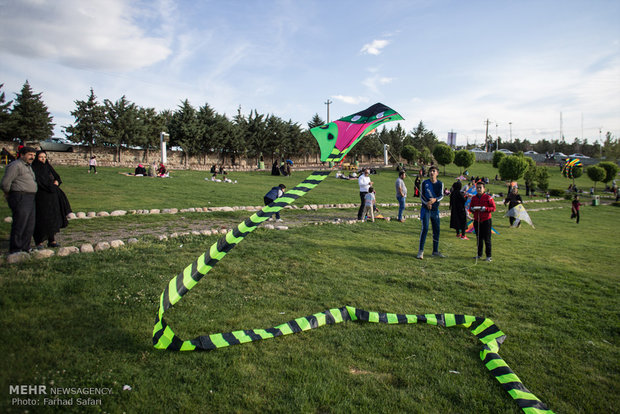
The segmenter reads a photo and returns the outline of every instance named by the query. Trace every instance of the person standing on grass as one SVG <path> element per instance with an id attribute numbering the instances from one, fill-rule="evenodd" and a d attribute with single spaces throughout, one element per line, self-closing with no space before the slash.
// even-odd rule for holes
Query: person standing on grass
<path id="1" fill-rule="evenodd" d="M 415 197 L 419 197 L 420 195 L 420 190 L 421 182 L 420 175 L 418 175 L 415 180 L 414 187 L 415 185 L 414 195 Z"/>
<path id="2" fill-rule="evenodd" d="M 572 209 L 571 219 L 576 217 L 576 224 L 578 224 L 580 219 L 580 208 L 583 204 L 579 202 L 579 196 L 575 194 L 572 204 L 571 211 Z"/>
<path id="3" fill-rule="evenodd" d="M 524 203 L 521 197 L 518 193 L 518 187 L 512 187 L 511 192 L 507 196 L 504 201 L 504 205 L 508 204 L 508 210 L 512 209 L 518 205 Z M 514 216 L 510 216 L 509 219 L 510 226 L 512 226 L 516 220 Z M 520 227 L 520 220 L 517 226 Z"/>
<path id="4" fill-rule="evenodd" d="M 443 183 L 437 179 L 438 173 L 437 167 L 431 166 L 428 171 L 430 178 L 426 180 L 422 183 L 421 191 L 420 195 L 422 203 L 422 207 L 420 213 L 420 218 L 422 226 L 419 243 L 419 250 L 416 258 L 423 259 L 424 246 L 428 232 L 429 220 L 431 222 L 433 234 L 433 251 L 432 256 L 444 258 L 445 256 L 439 252 L 440 221 L 439 216 L 439 202 L 443 199 L 444 191 Z"/>
<path id="5" fill-rule="evenodd" d="M 365 196 L 365 203 L 363 215 L 363 221 L 366 221 L 367 217 L 370 217 L 372 222 L 375 222 L 374 214 L 374 210 L 376 202 L 374 188 L 371 186 Z"/>
<path id="6" fill-rule="evenodd" d="M 405 209 L 406 200 L 407 194 L 407 188 L 405 184 L 404 180 L 406 176 L 406 172 L 403 170 L 401 170 L 395 184 L 396 188 L 396 198 L 399 204 L 398 216 L 397 220 L 401 223 L 405 221 L 403 218 L 403 213 Z"/>
<path id="7" fill-rule="evenodd" d="M 365 206 L 365 195 L 368 193 L 369 187 L 373 185 L 373 183 L 370 179 L 369 175 L 371 170 L 365 168 L 363 174 L 358 178 L 358 182 L 360 195 L 360 200 L 361 204 L 358 211 L 358 215 L 357 220 L 362 221 L 363 219 L 363 213 Z"/>
<path id="8" fill-rule="evenodd" d="M 93 155 L 90 159 L 89 162 L 89 168 L 88 173 L 92 172 L 91 171 L 91 170 L 95 173 L 93 174 L 97 174 L 96 168 L 97 164 L 96 156 Z"/>
<path id="9" fill-rule="evenodd" d="M 456 181 L 452 187 L 450 195 L 450 208 L 451 212 L 450 221 L 450 228 L 456 229 L 456 237 L 464 240 L 468 240 L 468 238 L 465 234 L 466 224 L 465 198 L 461 190 L 462 186 L 461 181 Z"/>
<path id="10" fill-rule="evenodd" d="M 283 195 L 286 188 L 287 187 L 283 184 L 279 184 L 279 186 L 273 187 L 264 197 L 264 204 L 267 205 L 271 204 L 272 202 Z M 280 215 L 279 211 L 275 213 L 275 217 L 276 221 L 280 222 L 283 221 L 280 217 Z"/>
<path id="11" fill-rule="evenodd" d="M 489 194 L 485 193 L 485 184 L 481 181 L 476 184 L 477 194 L 472 197 L 469 209 L 474 214 L 474 227 L 477 237 L 477 254 L 476 259 L 480 259 L 482 255 L 483 242 L 485 245 L 486 261 L 492 261 L 491 256 L 491 240 L 492 226 L 491 213 L 497 210 L 494 200 Z"/>
<path id="12" fill-rule="evenodd" d="M 35 228 L 35 215 L 36 211 L 35 198 L 37 190 L 37 182 L 31 165 L 35 158 L 36 149 L 24 146 L 20 149 L 19 158 L 12 162 L 6 167 L 4 175 L 0 183 L 6 199 L 12 212 L 12 221 L 10 239 L 10 253 L 14 253 L 22 251 L 29 252 L 31 239 Z"/>

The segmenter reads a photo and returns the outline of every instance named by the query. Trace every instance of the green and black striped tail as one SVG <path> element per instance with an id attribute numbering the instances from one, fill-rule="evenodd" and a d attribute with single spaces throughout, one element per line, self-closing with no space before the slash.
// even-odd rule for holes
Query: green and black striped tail
<path id="1" fill-rule="evenodd" d="M 323 181 L 332 171 L 315 171 L 303 181 L 270 204 L 266 206 L 223 236 L 215 243 L 194 262 L 171 280 L 160 297 L 159 307 L 153 332 L 153 342 L 156 349 L 164 349 L 189 351 L 196 350 L 202 350 L 199 338 L 183 341 L 174 333 L 163 317 L 165 311 L 176 303 L 190 290 L 233 248 L 260 225 L 274 214 L 304 195 Z"/>

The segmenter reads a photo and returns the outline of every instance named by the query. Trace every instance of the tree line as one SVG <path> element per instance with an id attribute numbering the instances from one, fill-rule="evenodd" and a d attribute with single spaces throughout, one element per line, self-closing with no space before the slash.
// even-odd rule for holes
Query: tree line
<path id="1" fill-rule="evenodd" d="M 272 161 L 278 158 L 304 157 L 305 162 L 319 162 L 319 148 L 308 130 L 325 123 L 317 113 L 307 123 L 305 127 L 291 120 L 284 120 L 274 114 L 261 114 L 255 109 L 246 115 L 239 108 L 232 118 L 217 112 L 208 103 L 196 108 L 187 100 L 182 101 L 176 109 L 159 111 L 153 108 L 139 106 L 123 96 L 115 101 L 105 99 L 100 103 L 91 87 L 88 97 L 84 100 L 74 100 L 75 108 L 71 112 L 75 122 L 63 127 L 65 136 L 72 142 L 88 146 L 92 149 L 99 146 L 115 147 L 116 151 L 116 161 L 121 161 L 123 148 L 143 148 L 148 159 L 148 151 L 159 149 L 159 132 L 167 132 L 170 137 L 169 145 L 182 148 L 186 165 L 190 156 L 194 156 L 206 163 L 208 156 L 219 158 L 222 163 L 229 162 L 234 165 L 242 158 L 258 161 Z M 390 130 L 385 127 L 372 133 L 350 152 L 349 159 L 355 160 L 363 156 L 369 159 L 381 157 L 386 144 L 391 162 L 407 161 L 428 164 L 433 163 L 435 149 L 440 143 L 436 135 L 420 121 L 417 127 L 407 132 L 398 124 Z M 14 100 L 7 102 L 0 83 L 0 140 L 40 141 L 52 137 L 55 124 L 42 98 L 42 93 L 35 93 L 27 80 Z M 516 152 L 531 148 L 540 152 L 560 151 L 568 153 L 577 152 L 595 156 L 602 151 L 598 143 L 591 145 L 576 138 L 572 145 L 562 141 L 542 141 L 532 144 L 527 140 L 516 139 L 501 145 Z M 609 158 L 616 159 L 620 157 L 620 142 L 608 132 L 602 150 Z"/>

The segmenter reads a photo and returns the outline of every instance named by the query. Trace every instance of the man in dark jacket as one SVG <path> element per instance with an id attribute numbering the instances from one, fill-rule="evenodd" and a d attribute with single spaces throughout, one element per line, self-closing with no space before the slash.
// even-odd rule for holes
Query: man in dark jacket
<path id="1" fill-rule="evenodd" d="M 10 253 L 14 253 L 22 251 L 30 252 L 30 242 L 33 235 L 35 224 L 35 197 L 37 190 L 36 178 L 31 166 L 36 154 L 36 149 L 29 147 L 22 147 L 19 152 L 20 157 L 7 166 L 3 177 L 0 184 L 10 207 L 12 211 L 12 222 L 10 240 Z"/>
<path id="2" fill-rule="evenodd" d="M 282 196 L 286 188 L 287 187 L 283 184 L 278 185 L 280 186 L 274 187 L 264 196 L 264 204 L 267 205 L 271 204 L 274 200 Z M 279 211 L 275 213 L 276 222 L 277 221 L 282 221 L 280 217 Z"/>

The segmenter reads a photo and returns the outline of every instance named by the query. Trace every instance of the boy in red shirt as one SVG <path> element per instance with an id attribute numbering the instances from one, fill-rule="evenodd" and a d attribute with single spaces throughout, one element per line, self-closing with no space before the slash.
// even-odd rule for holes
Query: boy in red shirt
<path id="1" fill-rule="evenodd" d="M 485 193 L 485 184 L 479 181 L 476 185 L 477 194 L 472 197 L 469 209 L 473 214 L 474 218 L 474 226 L 477 236 L 477 250 L 478 248 L 476 259 L 480 259 L 482 254 L 483 241 L 485 245 L 486 261 L 491 262 L 491 225 L 492 227 L 491 213 L 496 211 L 496 206 L 494 201 L 490 195 Z"/>

